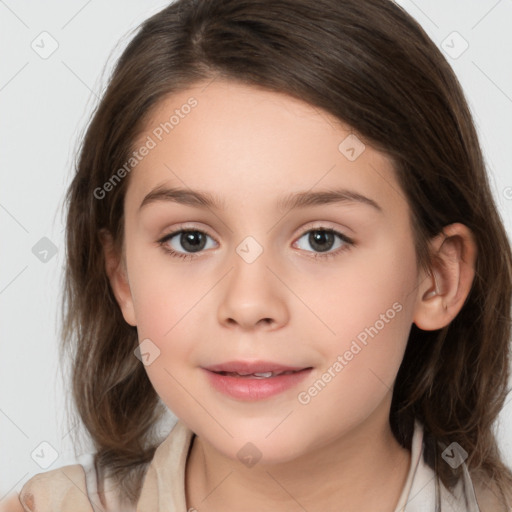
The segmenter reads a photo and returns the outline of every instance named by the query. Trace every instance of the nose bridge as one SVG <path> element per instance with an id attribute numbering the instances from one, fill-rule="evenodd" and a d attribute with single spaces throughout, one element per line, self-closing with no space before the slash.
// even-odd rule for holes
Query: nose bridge
<path id="1" fill-rule="evenodd" d="M 218 321 L 225 325 L 237 324 L 245 329 L 253 328 L 259 325 L 277 327 L 287 321 L 288 317 L 285 289 L 269 268 L 273 268 L 269 258 L 271 251 L 266 249 L 254 236 L 247 236 L 237 246 L 231 260 L 232 269 L 227 278 L 218 306 Z"/>

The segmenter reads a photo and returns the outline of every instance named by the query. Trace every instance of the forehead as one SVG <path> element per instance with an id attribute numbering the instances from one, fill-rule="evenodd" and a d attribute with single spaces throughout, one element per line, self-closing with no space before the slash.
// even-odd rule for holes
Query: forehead
<path id="1" fill-rule="evenodd" d="M 392 162 L 385 154 L 377 151 L 355 134 L 351 128 L 323 110 L 285 94 L 230 81 L 216 80 L 197 84 L 163 99 L 151 111 L 133 148 L 152 147 L 131 172 L 129 194 L 140 202 L 148 191 L 158 185 L 168 184 L 174 186 L 198 188 L 212 192 L 220 198 L 234 195 L 241 200 L 256 196 L 271 200 L 274 192 L 281 197 L 294 190 L 337 188 L 355 188 L 363 195 L 391 196 L 396 200 L 398 185 L 395 180 Z"/>

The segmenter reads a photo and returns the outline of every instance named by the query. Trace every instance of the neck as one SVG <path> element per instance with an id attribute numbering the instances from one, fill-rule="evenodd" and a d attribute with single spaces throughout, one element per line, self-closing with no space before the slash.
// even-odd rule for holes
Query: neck
<path id="1" fill-rule="evenodd" d="M 406 480 L 410 464 L 410 452 L 402 447 L 393 436 L 387 416 L 381 415 L 369 418 L 350 432 L 288 462 L 280 464 L 257 464 L 250 468 L 219 453 L 215 448 L 196 436 L 190 451 L 186 469 L 186 489 L 187 509 L 202 512 L 231 512 L 243 510 L 249 512 L 270 509 L 276 512 L 301 509 L 311 512 L 322 510 L 335 510 L 344 512 L 365 510 L 394 511 Z"/>

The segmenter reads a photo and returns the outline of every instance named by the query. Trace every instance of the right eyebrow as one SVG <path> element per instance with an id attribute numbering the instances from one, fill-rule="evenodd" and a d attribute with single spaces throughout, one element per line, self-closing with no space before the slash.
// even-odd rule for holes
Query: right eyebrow
<path id="1" fill-rule="evenodd" d="M 179 188 L 170 188 L 163 186 L 159 186 L 150 191 L 144 198 L 139 207 L 139 212 L 144 206 L 157 201 L 168 201 L 191 206 L 203 208 L 224 209 L 224 203 L 210 193 Z"/>

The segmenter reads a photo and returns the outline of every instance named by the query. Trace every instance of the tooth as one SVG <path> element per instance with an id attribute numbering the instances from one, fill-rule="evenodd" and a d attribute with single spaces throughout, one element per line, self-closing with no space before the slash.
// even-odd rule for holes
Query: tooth
<path id="1" fill-rule="evenodd" d="M 286 375 L 298 372 L 295 370 L 290 371 L 278 372 L 258 372 L 254 373 L 234 372 L 227 372 L 225 371 L 219 372 L 220 374 L 235 377 L 245 377 L 264 378 L 268 378 L 277 376 L 282 375 Z"/>

